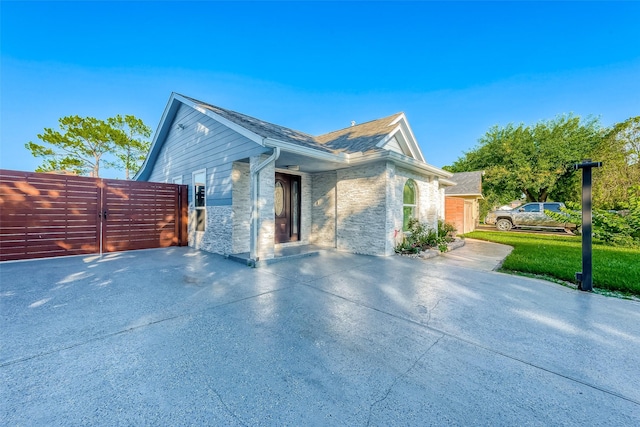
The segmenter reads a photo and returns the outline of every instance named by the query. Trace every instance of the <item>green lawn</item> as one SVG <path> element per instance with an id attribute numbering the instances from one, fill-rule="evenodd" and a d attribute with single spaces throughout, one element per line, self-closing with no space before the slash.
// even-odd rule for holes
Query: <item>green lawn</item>
<path id="1" fill-rule="evenodd" d="M 566 235 L 551 235 L 490 231 L 475 231 L 465 235 L 466 237 L 506 244 L 514 247 L 513 251 L 505 260 L 502 266 L 503 270 L 546 276 L 570 282 L 575 283 L 575 273 L 582 270 L 581 251 L 581 237 Z M 593 281 L 594 287 L 636 295 L 640 295 L 640 248 L 616 247 L 593 243 Z"/>

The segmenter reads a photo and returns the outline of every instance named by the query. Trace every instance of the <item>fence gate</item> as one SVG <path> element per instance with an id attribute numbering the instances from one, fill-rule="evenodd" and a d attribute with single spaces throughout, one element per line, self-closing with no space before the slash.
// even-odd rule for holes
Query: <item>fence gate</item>
<path id="1" fill-rule="evenodd" d="M 137 249 L 187 245 L 187 187 L 181 185 L 92 178 L 74 176 L 0 170 L 0 261 L 130 250 Z"/>

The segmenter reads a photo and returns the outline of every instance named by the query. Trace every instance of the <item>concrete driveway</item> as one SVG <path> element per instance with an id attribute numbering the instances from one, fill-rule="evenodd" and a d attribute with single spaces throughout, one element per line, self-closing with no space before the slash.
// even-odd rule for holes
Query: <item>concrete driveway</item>
<path id="1" fill-rule="evenodd" d="M 474 260 L 473 250 L 492 248 L 476 244 L 449 256 L 425 261 L 401 257 L 379 258 L 330 252 L 254 270 L 210 254 L 182 247 L 111 254 L 101 259 L 91 256 L 1 264 L 0 425 L 534 425 L 640 425 L 640 303 L 583 293 L 543 281 L 506 275 L 464 261 L 465 256 Z"/>

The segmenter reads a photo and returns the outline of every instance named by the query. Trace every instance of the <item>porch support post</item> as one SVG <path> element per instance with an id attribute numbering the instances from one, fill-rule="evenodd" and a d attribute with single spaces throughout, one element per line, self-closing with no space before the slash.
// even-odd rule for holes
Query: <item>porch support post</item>
<path id="1" fill-rule="evenodd" d="M 275 170 L 275 162 L 280 154 L 280 150 L 277 146 L 271 155 L 265 159 L 264 156 L 254 156 L 250 158 L 251 205 L 250 246 L 250 258 L 253 265 L 262 259 L 266 259 L 273 258 L 274 225 L 273 202 L 273 198 Z"/>

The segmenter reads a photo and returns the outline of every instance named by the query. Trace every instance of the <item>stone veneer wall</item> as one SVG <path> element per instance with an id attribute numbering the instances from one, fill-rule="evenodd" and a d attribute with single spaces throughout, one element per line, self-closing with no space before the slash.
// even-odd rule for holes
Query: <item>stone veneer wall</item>
<path id="1" fill-rule="evenodd" d="M 301 244 L 309 244 L 310 242 L 312 222 L 312 198 L 311 194 L 312 190 L 311 176 L 307 174 L 301 174 L 301 179 Z"/>
<path id="2" fill-rule="evenodd" d="M 387 192 L 388 169 L 386 161 L 349 168 L 337 170 L 337 183 L 336 187 L 337 195 L 337 222 L 336 245 L 337 249 L 356 253 L 374 255 L 389 255 L 386 242 Z"/>
<path id="3" fill-rule="evenodd" d="M 445 215 L 445 187 L 438 189 L 439 193 L 440 201 L 440 206 L 438 214 L 440 219 L 444 219 Z"/>
<path id="4" fill-rule="evenodd" d="M 261 170 L 258 177 L 259 183 L 259 191 L 258 204 L 259 208 L 258 229 L 259 250 L 256 256 L 261 260 L 274 258 L 275 215 L 274 217 L 274 195 L 275 173 L 275 162 L 271 162 Z M 253 156 L 249 159 L 251 164 L 258 164 L 270 156 L 262 155 L 260 156 Z"/>
<path id="5" fill-rule="evenodd" d="M 440 209 L 440 193 L 438 183 L 435 179 L 418 174 L 407 169 L 399 168 L 392 164 L 388 164 L 390 185 L 387 188 L 387 228 L 385 254 L 390 255 L 394 253 L 395 246 L 402 241 L 403 206 L 404 202 L 403 196 L 404 186 L 408 179 L 413 179 L 417 187 L 417 197 L 418 219 L 422 222 L 427 223 L 430 228 L 437 228 Z"/>
<path id="6" fill-rule="evenodd" d="M 310 199 L 311 207 L 311 230 L 310 243 L 323 246 L 336 247 L 336 195 L 337 171 L 329 171 L 331 172 L 318 173 L 311 175 L 311 195 Z"/>
<path id="7" fill-rule="evenodd" d="M 204 232 L 195 231 L 195 216 L 192 208 L 189 211 L 189 246 L 210 252 L 221 254 L 227 254 L 231 253 L 232 217 L 232 206 L 206 206 L 206 223 Z"/>
<path id="8" fill-rule="evenodd" d="M 231 254 L 245 253 L 250 251 L 251 196 L 250 168 L 248 163 L 234 162 L 232 172 L 232 179 L 233 183 L 232 192 L 232 237 Z"/>
<path id="9" fill-rule="evenodd" d="M 428 178 L 405 169 L 399 168 L 396 171 L 395 187 L 399 203 L 394 211 L 398 211 L 399 225 L 402 228 L 402 216 L 403 194 L 404 185 L 408 179 L 413 179 L 416 183 L 418 187 L 418 217 L 420 221 L 426 223 L 433 228 L 437 228 L 437 222 L 439 218 L 443 217 L 444 207 L 441 205 L 445 202 L 441 195 L 437 178 Z"/>

